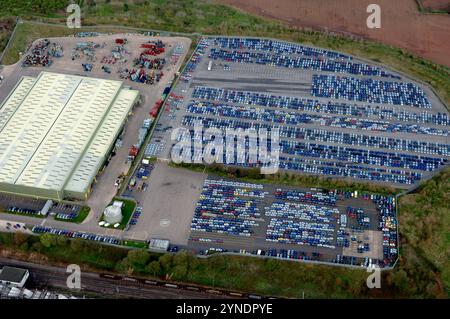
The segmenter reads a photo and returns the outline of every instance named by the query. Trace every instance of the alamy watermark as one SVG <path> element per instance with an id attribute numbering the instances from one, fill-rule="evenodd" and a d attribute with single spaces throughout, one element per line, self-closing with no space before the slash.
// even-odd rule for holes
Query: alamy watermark
<path id="1" fill-rule="evenodd" d="M 378 288 L 378 289 L 381 288 L 381 271 L 379 266 L 377 265 L 372 265 L 367 268 L 367 272 L 370 273 L 372 273 L 367 277 L 366 282 L 366 284 L 369 289 Z"/>
<path id="2" fill-rule="evenodd" d="M 262 174 L 274 174 L 278 172 L 279 168 L 279 131 L 276 127 L 269 130 L 265 128 L 232 129 L 228 128 L 224 130 L 210 127 L 206 129 L 201 122 L 195 122 L 192 130 L 183 127 L 174 129 L 171 135 L 171 140 L 176 142 L 171 149 L 171 157 L 173 162 L 178 163 L 212 164 L 214 163 L 250 167 L 259 167 Z"/>
<path id="3" fill-rule="evenodd" d="M 377 29 L 381 28 L 381 7 L 377 4 L 369 4 L 367 8 L 367 13 L 370 13 L 366 21 L 366 24 L 369 29 Z"/>
<path id="4" fill-rule="evenodd" d="M 67 6 L 66 11 L 69 14 L 67 18 L 66 23 L 67 27 L 71 29 L 77 28 L 81 28 L 81 9 L 79 5 L 75 4 L 71 4 Z"/>
<path id="5" fill-rule="evenodd" d="M 79 265 L 75 264 L 71 264 L 67 266 L 66 273 L 67 273 L 71 274 L 67 277 L 66 284 L 69 289 L 81 289 L 81 270 Z"/>

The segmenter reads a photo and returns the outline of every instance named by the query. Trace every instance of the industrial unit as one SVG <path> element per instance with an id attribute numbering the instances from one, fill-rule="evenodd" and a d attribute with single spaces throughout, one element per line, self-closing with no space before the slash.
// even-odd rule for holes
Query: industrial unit
<path id="1" fill-rule="evenodd" d="M 21 288 L 25 285 L 26 282 L 29 277 L 29 271 L 26 269 L 19 268 L 15 267 L 5 266 L 0 270 L 0 283 L 3 284 Z"/>
<path id="2" fill-rule="evenodd" d="M 33 197 L 60 200 L 67 198 L 85 200 L 89 195 L 93 181 L 109 155 L 122 128 L 135 103 L 139 100 L 139 92 L 125 87 L 121 81 L 108 80 L 48 72 L 41 72 L 37 78 L 22 77 L 13 90 L 0 106 L 0 192 Z"/>

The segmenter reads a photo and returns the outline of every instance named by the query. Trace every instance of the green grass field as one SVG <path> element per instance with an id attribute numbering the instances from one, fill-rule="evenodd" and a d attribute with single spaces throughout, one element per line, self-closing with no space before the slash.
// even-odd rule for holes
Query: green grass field
<path id="1" fill-rule="evenodd" d="M 128 240 L 124 240 L 123 243 L 124 246 L 129 247 L 136 248 L 140 248 L 145 249 L 143 248 L 148 248 L 148 244 L 144 243 L 146 242 L 136 241 Z"/>

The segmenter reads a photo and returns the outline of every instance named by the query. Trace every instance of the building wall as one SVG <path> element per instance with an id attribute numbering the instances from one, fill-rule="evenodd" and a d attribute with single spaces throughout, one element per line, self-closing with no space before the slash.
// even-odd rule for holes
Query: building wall
<path id="1" fill-rule="evenodd" d="M 38 199 L 50 199 L 60 201 L 63 199 L 63 193 L 59 191 L 55 190 L 45 189 L 13 184 L 3 183 L 0 182 L 0 192 L 8 194 L 24 196 L 33 198 Z"/>
<path id="2" fill-rule="evenodd" d="M 5 285 L 9 285 L 20 288 L 23 288 L 25 284 L 29 277 L 29 271 L 27 270 L 25 275 L 23 277 L 21 281 L 22 282 L 14 282 L 0 281 L 1 283 Z"/>

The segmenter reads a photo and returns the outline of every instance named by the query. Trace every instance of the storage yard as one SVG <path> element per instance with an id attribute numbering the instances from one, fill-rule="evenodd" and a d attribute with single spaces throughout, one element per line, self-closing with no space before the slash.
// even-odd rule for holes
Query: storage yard
<path id="1" fill-rule="evenodd" d="M 382 267 L 392 266 L 397 257 L 397 227 L 395 198 L 372 194 L 361 194 L 336 190 L 324 190 L 280 187 L 275 185 L 249 183 L 209 176 L 206 180 L 192 220 L 189 247 L 200 251 L 204 254 L 219 252 L 231 252 L 283 258 L 297 260 L 303 260 L 367 266 L 373 263 Z"/>
<path id="2" fill-rule="evenodd" d="M 96 193 L 94 187 L 93 202 L 93 212 L 98 216 L 117 191 L 114 182 L 120 174 L 127 173 L 132 163 L 129 153 L 131 148 L 140 148 L 152 122 L 152 116 L 149 112 L 156 102 L 160 99 L 164 91 L 173 79 L 175 73 L 181 64 L 190 45 L 190 40 L 186 38 L 158 38 L 135 34 L 104 34 L 92 32 L 93 33 L 81 33 L 73 37 L 42 39 L 38 40 L 31 44 L 20 62 L 14 65 L 4 67 L 1 72 L 5 79 L 0 89 L 0 95 L 5 99 L 11 91 L 21 94 L 26 94 L 26 90 L 33 85 L 32 78 L 38 76 L 41 71 L 59 72 L 67 77 L 71 77 L 87 81 L 82 77 L 96 78 L 99 83 L 106 82 L 133 88 L 128 92 L 138 92 L 135 102 L 140 104 L 133 109 L 133 115 L 128 119 L 122 131 L 118 126 L 117 133 L 122 133 L 114 137 L 111 156 L 107 150 L 99 150 L 102 157 L 96 158 L 99 163 L 89 177 L 90 181 L 94 178 L 101 191 Z M 144 61 L 142 68 L 146 68 L 146 73 L 153 73 L 153 80 L 148 77 L 136 77 L 132 75 L 141 73 L 137 67 L 139 61 Z M 73 192 L 61 193 L 56 196 L 51 196 L 56 199 L 68 198 L 85 200 L 87 196 L 74 196 Z M 2 107 L 1 111 L 5 122 L 8 118 L 9 108 Z M 95 176 L 103 164 L 107 165 L 102 175 Z M 161 65 L 148 64 L 157 58 Z M 129 69 L 129 76 L 123 76 L 123 69 Z M 90 194 L 90 188 L 82 194 Z M 45 194 L 41 194 L 42 197 L 51 197 Z M 93 96 L 90 92 L 85 96 Z M 47 88 L 50 92 L 53 88 Z M 103 66 L 107 67 L 108 73 Z M 107 129 L 112 130 L 112 126 Z"/>
<path id="3" fill-rule="evenodd" d="M 111 83 L 130 92 L 137 92 L 136 106 L 126 121 L 115 115 L 114 119 L 124 125 L 116 128 L 109 127 L 108 131 L 115 136 L 108 150 L 97 149 L 101 154 L 91 160 L 89 164 L 97 163 L 89 174 L 89 188 L 78 194 L 54 190 L 50 186 L 43 191 L 38 187 L 28 189 L 28 198 L 16 196 L 20 193 L 8 188 L 9 195 L 1 195 L 0 202 L 2 219 L 13 225 L 15 221 L 25 223 L 32 229 L 34 225 L 41 224 L 47 226 L 40 231 L 62 232 L 66 228 L 83 233 L 112 235 L 120 241 L 126 232 L 114 229 L 101 228 L 98 223 L 105 208 L 116 194 L 120 186 L 116 182 L 126 175 L 132 166 L 136 154 L 142 146 L 157 114 L 149 114 L 164 97 L 188 51 L 191 39 L 178 37 L 154 37 L 141 34 L 105 34 L 94 32 L 76 34 L 72 37 L 41 39 L 32 43 L 17 64 L 2 68 L 3 83 L 0 87 L 0 95 L 2 102 L 1 114 L 4 121 L 1 125 L 7 124 L 12 109 L 3 107 L 8 97 L 7 106 L 17 107 L 21 100 L 17 96 L 24 95 L 35 85 L 34 80 L 42 74 L 60 74 L 54 85 L 65 85 L 63 78 L 93 85 L 90 90 L 102 91 L 102 83 Z M 77 219 L 83 206 L 91 208 L 88 217 L 80 224 L 67 222 Z M 42 216 L 41 211 L 49 198 L 54 200 L 48 215 Z M 53 141 L 69 143 L 65 136 L 56 134 Z M 53 88 L 41 85 L 39 95 L 47 88 L 50 96 L 54 95 Z M 79 106 L 86 109 L 86 119 L 92 108 L 86 103 Z M 113 99 L 114 95 L 109 97 L 103 93 L 99 93 L 105 101 Z M 57 149 L 49 147 L 45 154 L 50 155 Z M 84 92 L 84 98 L 91 97 L 96 98 L 94 94 Z M 68 95 L 70 92 L 59 89 L 55 92 Z M 72 184 L 62 181 L 61 185 L 66 188 Z M 60 202 L 61 199 L 75 200 L 75 202 Z M 49 129 L 54 132 L 54 128 L 49 121 Z M 60 143 L 63 152 L 69 150 Z M 78 121 L 78 127 L 82 127 L 82 121 Z M 143 77 L 141 69 L 146 69 Z M 5 169 L 11 169 L 11 165 L 7 165 Z M 58 174 L 63 174 L 63 170 L 58 170 Z M 76 83 L 72 83 L 75 91 Z M 77 116 L 72 118 L 80 120 Z M 56 165 L 48 167 L 60 167 Z"/>
<path id="4" fill-rule="evenodd" d="M 205 129 L 210 127 L 222 129 L 255 128 L 280 129 L 280 169 L 295 173 L 331 176 L 355 181 L 374 182 L 399 188 L 411 188 L 434 174 L 448 164 L 450 155 L 448 111 L 431 89 L 395 72 L 337 52 L 318 49 L 275 40 L 242 38 L 204 38 L 181 76 L 179 83 L 170 96 L 165 110 L 168 115 L 162 119 L 159 137 L 152 140 L 152 153 L 162 158 L 169 158 L 173 142 L 169 140 L 172 127 L 184 126 L 192 131 L 195 122 L 202 123 Z M 238 164 L 248 166 L 252 164 Z"/>
<path id="5" fill-rule="evenodd" d="M 26 224 L 34 233 L 51 233 L 112 244 L 123 244 L 125 240 L 170 242 L 170 251 L 186 248 L 204 255 L 220 252 L 357 266 L 378 265 L 385 268 L 392 267 L 398 258 L 396 198 L 372 194 L 241 182 L 170 166 L 173 128 L 184 127 L 192 131 L 195 121 L 201 121 L 205 128 L 255 128 L 280 129 L 280 170 L 291 173 L 333 177 L 355 182 L 376 183 L 402 189 L 411 189 L 449 164 L 450 146 L 448 138 L 449 116 L 445 107 L 429 88 L 401 74 L 341 53 L 268 39 L 230 38 L 202 38 L 173 90 L 174 75 L 186 55 L 190 40 L 182 38 L 151 39 L 131 34 L 96 36 L 90 35 L 36 42 L 19 65 L 23 83 L 23 94 L 34 85 L 32 72 L 45 70 L 60 72 L 64 69 L 87 76 L 125 84 L 140 93 L 141 99 L 117 140 L 105 167 L 95 179 L 89 198 L 83 203 L 93 210 L 82 224 L 71 224 L 63 220 L 78 215 L 82 202 L 69 207 L 53 205 L 49 216 L 41 220 L 35 216 L 46 202 L 30 199 L 25 208 L 14 198 L 0 197 L 0 205 L 9 212 L 8 220 Z M 136 201 L 136 208 L 123 230 L 98 226 L 105 208 L 117 194 Z M 256 165 L 243 163 L 239 166 L 252 167 Z M 137 168 L 130 172 L 133 162 Z M 10 70 L 9 78 L 16 76 Z M 155 122 L 160 111 L 162 116 Z"/>

